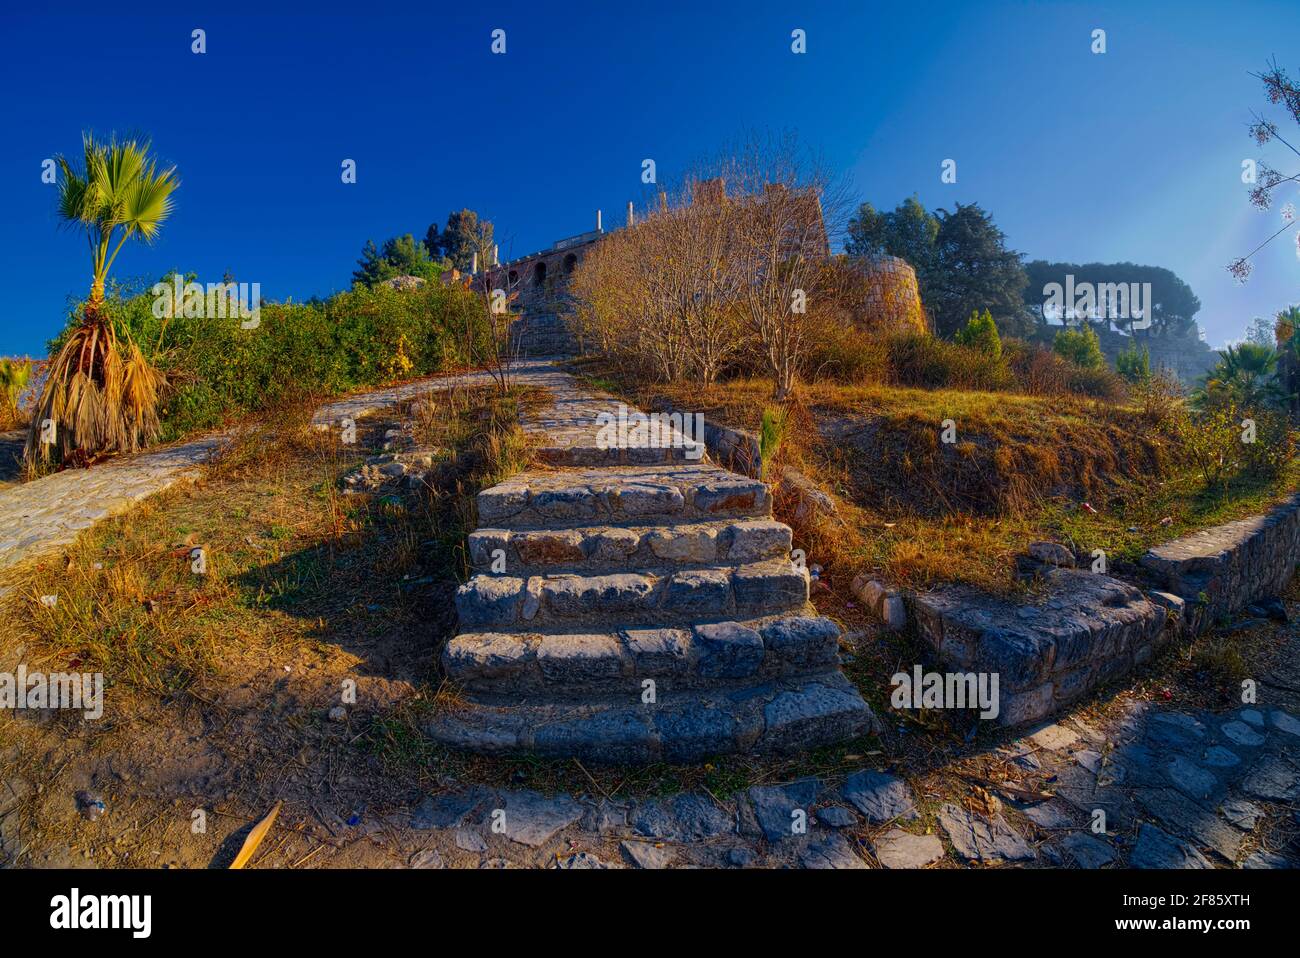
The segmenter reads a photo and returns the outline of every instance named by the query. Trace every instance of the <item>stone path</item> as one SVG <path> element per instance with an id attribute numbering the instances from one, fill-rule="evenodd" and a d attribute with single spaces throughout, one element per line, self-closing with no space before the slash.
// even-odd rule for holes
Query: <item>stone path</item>
<path id="1" fill-rule="evenodd" d="M 735 751 L 795 751 L 852 738 L 871 728 L 875 718 L 838 667 L 839 626 L 817 615 L 809 600 L 809 572 L 790 560 L 791 530 L 771 518 L 771 497 L 764 483 L 717 467 L 670 426 L 661 444 L 633 434 L 622 447 L 601 441 L 597 417 L 620 412 L 614 399 L 584 392 L 573 378 L 555 368 L 529 374 L 552 396 L 552 406 L 525 424 L 539 439 L 540 466 L 478 494 L 479 528 L 468 538 L 471 561 L 478 572 L 456 595 L 462 632 L 449 642 L 443 656 L 444 672 L 465 694 L 431 721 L 428 731 L 442 743 L 486 753 L 522 751 L 594 761 L 687 762 Z"/>
<path id="2" fill-rule="evenodd" d="M 202 464 L 219 452 L 229 438 L 223 433 L 131 456 L 117 458 L 89 469 L 66 470 L 28 483 L 0 486 L 0 570 L 32 557 L 52 552 L 73 542 L 81 532 L 101 520 L 125 512 L 144 499 L 195 476 Z M 339 423 L 345 418 L 358 419 L 431 391 L 491 384 L 491 377 L 485 371 L 454 376 L 436 377 L 341 399 L 322 406 L 313 416 L 313 423 L 322 429 Z M 519 381 L 546 383 L 557 374 L 546 361 L 531 361 L 518 366 Z"/>
<path id="3" fill-rule="evenodd" d="M 953 800 L 929 803 L 924 814 L 911 784 L 896 775 L 865 768 L 833 783 L 816 778 L 750 788 L 727 797 L 698 792 L 638 801 L 469 787 L 430 797 L 389 824 L 425 833 L 402 842 L 414 867 L 672 868 L 693 867 L 910 868 L 968 866 L 1095 868 L 1296 868 L 1299 864 L 1294 841 L 1296 806 L 1300 793 L 1300 719 L 1281 709 L 1244 709 L 1218 716 L 1186 714 L 1136 702 L 1119 722 L 1103 730 L 1073 719 L 1042 727 L 993 753 L 1021 775 L 1014 788 L 1053 796 L 1030 804 L 1008 796 L 994 809 L 973 810 Z M 1103 831 L 1091 827 L 1098 808 L 1107 814 Z"/>

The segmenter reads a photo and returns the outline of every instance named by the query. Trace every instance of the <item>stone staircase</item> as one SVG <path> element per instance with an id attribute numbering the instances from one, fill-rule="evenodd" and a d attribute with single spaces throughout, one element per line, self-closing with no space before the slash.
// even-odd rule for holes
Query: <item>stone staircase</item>
<path id="1" fill-rule="evenodd" d="M 516 322 L 512 330 L 513 342 L 516 354 L 522 357 L 567 357 L 577 355 L 578 349 L 573 334 L 560 314 L 556 311 L 558 307 L 553 305 L 549 308 L 539 307 L 527 308 Z"/>
<path id="2" fill-rule="evenodd" d="M 521 752 L 607 762 L 692 762 L 724 752 L 792 752 L 854 737 L 874 727 L 874 715 L 838 669 L 839 626 L 818 614 L 809 601 L 808 573 L 790 561 L 791 529 L 771 519 L 771 498 L 765 484 L 687 456 L 685 447 L 604 449 L 596 443 L 595 415 L 614 401 L 581 395 L 570 377 L 557 371 L 548 386 L 557 405 L 534 430 L 545 437 L 538 455 L 543 465 L 478 494 L 479 528 L 469 536 L 468 551 L 475 573 L 456 595 L 461 630 L 441 656 L 444 672 L 460 694 L 431 721 L 430 733 L 442 743 L 486 753 Z"/>

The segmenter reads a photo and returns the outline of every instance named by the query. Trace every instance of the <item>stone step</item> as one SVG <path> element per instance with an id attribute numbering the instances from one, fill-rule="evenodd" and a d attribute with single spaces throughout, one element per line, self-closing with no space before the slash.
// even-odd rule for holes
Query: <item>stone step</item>
<path id="1" fill-rule="evenodd" d="M 628 625 L 685 623 L 730 617 L 753 617 L 802 609 L 809 597 L 809 573 L 786 558 L 739 565 L 680 570 L 660 568 L 642 571 L 594 575 L 563 574 L 520 576 L 477 574 L 457 590 L 456 605 L 462 627 L 485 626 L 495 630 L 516 631 L 587 622 L 617 622 Z"/>
<path id="2" fill-rule="evenodd" d="M 481 527 L 467 537 L 471 566 L 481 572 L 491 572 L 495 556 L 498 573 L 519 576 L 562 571 L 587 573 L 629 571 L 658 566 L 682 568 L 720 564 L 736 564 L 788 557 L 792 547 L 791 527 L 771 519 L 741 519 L 706 522 L 687 522 L 664 525 L 589 526 L 555 530 L 513 530 Z"/>
<path id="3" fill-rule="evenodd" d="M 708 520 L 731 518 L 768 518 L 772 512 L 768 488 L 760 481 L 743 477 L 707 462 L 594 468 L 570 468 L 522 473 L 477 494 L 478 518 L 482 525 L 515 529 L 552 529 L 605 524 L 629 524 L 634 522 Z"/>
<path id="4" fill-rule="evenodd" d="M 445 703 L 425 727 L 429 735 L 444 745 L 489 754 L 530 754 L 551 758 L 571 758 L 600 763 L 696 763 L 712 756 L 744 752 L 789 754 L 841 742 L 879 730 L 876 718 L 851 683 L 835 669 L 819 673 L 736 688 L 719 688 L 659 695 L 654 702 L 643 702 L 641 694 L 573 703 L 521 699 L 517 696 L 463 698 Z"/>
<path id="5" fill-rule="evenodd" d="M 588 633 L 469 632 L 458 635 L 448 643 L 441 658 L 446 676 L 466 691 L 502 695 L 546 693 L 549 698 L 560 700 L 622 695 L 634 704 L 644 692 L 644 680 L 653 679 L 658 693 L 722 686 L 826 670 L 838 662 L 839 625 L 807 607 L 804 615 L 767 617 L 742 622 L 726 621 L 683 628 L 647 627 Z"/>

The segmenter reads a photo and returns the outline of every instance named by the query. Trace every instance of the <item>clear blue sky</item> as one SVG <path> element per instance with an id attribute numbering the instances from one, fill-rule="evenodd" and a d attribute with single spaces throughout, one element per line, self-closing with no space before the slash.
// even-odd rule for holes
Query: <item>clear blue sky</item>
<path id="1" fill-rule="evenodd" d="M 77 149 L 81 131 L 145 131 L 182 176 L 174 215 L 156 246 L 128 248 L 118 260 L 117 276 L 156 276 L 176 267 L 216 282 L 228 268 L 271 298 L 301 298 L 345 288 L 364 240 L 423 230 L 455 208 L 472 207 L 495 222 L 504 255 L 519 255 L 592 227 L 597 207 L 616 225 L 627 200 L 641 197 L 641 159 L 654 158 L 664 179 L 750 129 L 794 129 L 850 180 L 857 197 L 890 208 L 914 191 L 930 207 L 977 200 L 1029 258 L 1138 262 L 1170 267 L 1189 283 L 1205 305 L 1198 317 L 1212 345 L 1239 336 L 1249 320 L 1300 299 L 1300 260 L 1289 234 L 1258 258 L 1254 278 L 1238 287 L 1223 267 L 1282 224 L 1278 213 L 1254 212 L 1239 179 L 1242 159 L 1263 154 L 1289 173 L 1300 167 L 1279 145 L 1259 150 L 1246 134 L 1252 111 L 1267 108 L 1255 72 L 1271 57 L 1299 73 L 1300 3 L 1003 3 L 575 3 L 417 4 L 314 4 L 279 14 L 271 2 L 112 16 L 0 13 L 0 108 L 8 146 L 0 154 L 5 219 L 0 239 L 0 353 L 39 353 L 64 320 L 67 296 L 88 286 L 85 243 L 56 228 L 53 187 L 40 183 L 41 160 Z M 358 184 L 339 182 L 344 157 L 358 161 Z M 507 54 L 490 54 L 490 31 L 507 30 Z M 943 159 L 958 162 L 957 184 L 940 184 Z M 207 30 L 207 54 L 189 52 L 195 27 Z M 1107 53 L 1089 52 L 1093 28 L 1107 31 Z M 807 54 L 789 51 L 794 28 L 807 31 Z"/>

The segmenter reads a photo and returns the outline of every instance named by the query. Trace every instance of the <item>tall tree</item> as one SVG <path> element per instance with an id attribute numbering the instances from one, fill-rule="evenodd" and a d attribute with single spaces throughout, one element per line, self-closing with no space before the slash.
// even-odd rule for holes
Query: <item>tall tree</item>
<path id="1" fill-rule="evenodd" d="M 1005 234 L 993 223 L 991 216 L 976 204 L 958 204 L 952 212 L 939 210 L 939 226 L 934 245 L 934 264 L 928 279 L 928 300 L 923 289 L 923 302 L 933 315 L 936 329 L 941 335 L 952 336 L 973 312 L 988 309 L 1000 330 L 1009 335 L 1024 335 L 1032 329 L 1032 321 L 1024 306 L 1023 293 L 1027 280 L 1020 254 L 1005 248 Z"/>
<path id="2" fill-rule="evenodd" d="M 1054 283 L 1065 286 L 1067 277 L 1072 276 L 1075 284 L 1090 283 L 1096 289 L 1108 284 L 1151 283 L 1151 324 L 1142 335 L 1199 339 L 1195 316 L 1202 304 L 1188 285 L 1169 269 L 1126 262 L 1080 264 L 1035 260 L 1025 264 L 1028 282 L 1024 292 L 1024 303 L 1042 327 L 1048 324 L 1041 311 L 1046 297 L 1045 286 Z M 1115 324 L 1125 326 L 1132 322 L 1131 317 Z"/>
<path id="3" fill-rule="evenodd" d="M 453 266 L 465 273 L 472 268 L 475 253 L 479 253 L 479 267 L 485 267 L 484 256 L 492 247 L 494 239 L 493 223 L 481 219 L 475 211 L 466 209 L 449 213 L 442 238 L 442 252 Z"/>
<path id="4" fill-rule="evenodd" d="M 914 195 L 907 199 L 891 212 L 878 213 L 869 202 L 863 203 L 848 224 L 845 250 L 850 255 L 869 257 L 884 254 L 902 258 L 916 269 L 919 281 L 934 265 L 935 243 L 939 228 L 939 220 L 925 209 Z"/>
<path id="5" fill-rule="evenodd" d="M 438 223 L 434 222 L 429 225 L 423 241 L 423 245 L 431 259 L 440 260 L 444 254 L 444 237 L 439 231 Z"/>
<path id="6" fill-rule="evenodd" d="M 411 233 L 385 240 L 382 248 L 377 248 L 373 241 L 367 241 L 353 277 L 353 282 L 369 286 L 397 276 L 409 275 L 429 279 L 436 279 L 442 270 L 440 264 L 433 261 L 423 243 L 417 243 Z"/>

